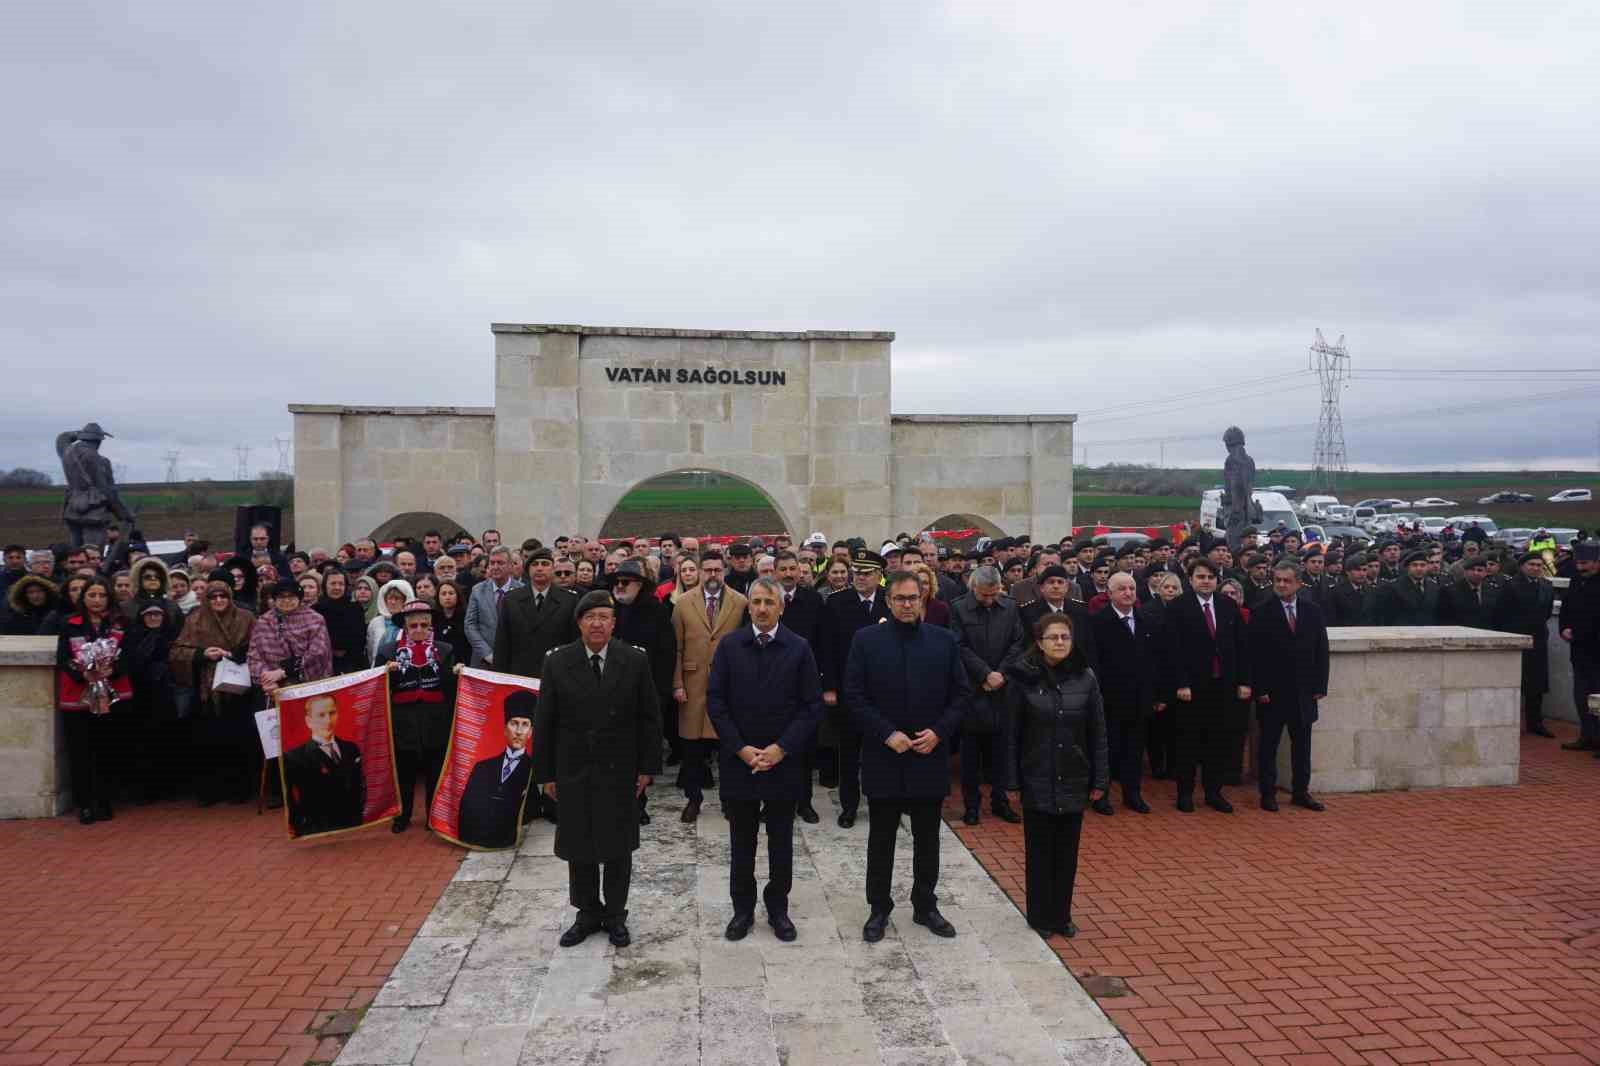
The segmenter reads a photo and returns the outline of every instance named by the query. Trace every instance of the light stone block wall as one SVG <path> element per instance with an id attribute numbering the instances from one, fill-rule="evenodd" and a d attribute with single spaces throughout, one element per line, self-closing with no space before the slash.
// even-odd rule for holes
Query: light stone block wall
<path id="1" fill-rule="evenodd" d="M 880 542 L 892 534 L 890 391 L 890 336 L 869 339 L 842 335 L 819 334 L 811 341 L 810 418 L 812 426 L 811 479 L 805 529 L 795 529 L 797 537 L 819 529 L 832 539 L 858 534 L 870 542 Z"/>
<path id="2" fill-rule="evenodd" d="M 891 423 L 894 529 L 916 532 L 948 514 L 968 515 L 988 520 L 1009 534 L 1027 532 L 1037 540 L 1057 538 L 1071 530 L 1073 473 L 1071 459 L 1074 416 L 925 416 L 893 416 Z"/>
<path id="3" fill-rule="evenodd" d="M 1520 653 L 1531 638 L 1463 627 L 1339 627 L 1330 630 L 1330 682 L 1312 736 L 1312 791 L 1349 792 L 1430 787 L 1513 785 L 1518 781 L 1520 750 Z M 1279 784 L 1287 789 L 1290 782 L 1289 747 L 1286 735 L 1279 749 Z"/>
<path id="4" fill-rule="evenodd" d="M 59 714 L 54 710 L 54 672 L 56 640 L 50 637 L 0 637 L 0 819 L 53 817 L 66 808 L 68 783 L 64 738 L 60 734 Z"/>

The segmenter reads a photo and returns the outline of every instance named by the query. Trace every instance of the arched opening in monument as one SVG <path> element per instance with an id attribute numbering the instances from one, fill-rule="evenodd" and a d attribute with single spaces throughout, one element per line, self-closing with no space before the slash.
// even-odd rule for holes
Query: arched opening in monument
<path id="1" fill-rule="evenodd" d="M 788 532 L 793 536 L 804 536 L 789 529 L 774 500 L 756 484 L 734 475 L 708 469 L 683 469 L 649 478 L 630 489 L 607 516 L 599 535 L 604 539 L 626 536 L 655 536 L 668 531 L 684 536 L 763 535 Z"/>
<path id="2" fill-rule="evenodd" d="M 944 515 L 923 528 L 923 532 L 934 531 L 945 535 L 936 537 L 937 542 L 953 547 L 959 547 L 964 550 L 973 546 L 980 537 L 998 538 L 1005 535 L 1003 530 L 992 522 L 980 516 L 970 514 L 955 513 Z"/>
<path id="3" fill-rule="evenodd" d="M 462 523 L 443 514 L 422 511 L 402 512 L 390 518 L 375 528 L 370 535 L 371 539 L 381 544 L 390 542 L 399 537 L 421 539 L 426 532 L 437 531 L 448 545 L 460 533 L 469 532 Z"/>

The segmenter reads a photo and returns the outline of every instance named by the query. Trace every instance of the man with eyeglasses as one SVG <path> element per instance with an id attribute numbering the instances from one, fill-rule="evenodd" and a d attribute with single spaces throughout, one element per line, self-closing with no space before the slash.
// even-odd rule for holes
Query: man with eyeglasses
<path id="1" fill-rule="evenodd" d="M 556 586 L 573 592 L 576 582 L 576 564 L 558 552 L 553 570 L 553 581 Z"/>

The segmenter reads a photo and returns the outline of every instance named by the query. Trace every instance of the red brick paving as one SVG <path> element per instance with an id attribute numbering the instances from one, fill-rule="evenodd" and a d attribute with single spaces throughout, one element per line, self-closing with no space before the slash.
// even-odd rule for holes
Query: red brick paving
<path id="1" fill-rule="evenodd" d="M 461 852 L 415 829 L 396 838 L 381 826 L 334 841 L 291 845 L 285 838 L 281 810 L 257 816 L 253 807 L 165 805 L 119 810 L 115 821 L 83 827 L 73 817 L 0 824 L 0 1066 L 67 1066 L 105 1063 L 218 1064 L 257 1061 L 292 1065 L 333 1059 L 341 1044 L 313 1034 L 333 1012 L 364 1006 L 374 997 L 459 863 Z"/>
<path id="2" fill-rule="evenodd" d="M 1326 814 L 1284 807 L 1275 815 L 1258 810 L 1253 786 L 1229 790 L 1238 813 L 1176 813 L 1171 782 L 1151 782 L 1146 792 L 1153 814 L 1087 815 L 1074 907 L 1079 936 L 1049 941 L 1074 974 L 1121 976 L 1131 991 L 1100 1003 L 1146 1060 L 1232 1066 L 1388 1066 L 1394 1064 L 1600 1063 L 1600 762 L 1583 753 L 1560 752 L 1559 742 L 1524 737 L 1520 787 L 1325 796 Z M 1022 830 L 988 816 L 975 829 L 960 826 L 958 800 L 946 809 L 956 831 L 1015 902 L 1023 901 Z"/>

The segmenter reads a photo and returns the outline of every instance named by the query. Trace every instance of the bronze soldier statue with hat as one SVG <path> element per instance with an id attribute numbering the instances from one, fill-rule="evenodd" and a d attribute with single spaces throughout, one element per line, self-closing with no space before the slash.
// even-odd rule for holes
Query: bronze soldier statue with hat
<path id="1" fill-rule="evenodd" d="M 105 542 L 105 532 L 113 517 L 120 519 L 131 528 L 136 516 L 120 499 L 116 486 L 111 462 L 99 453 L 101 441 L 111 436 L 96 422 L 89 422 L 80 430 L 62 432 L 56 439 L 56 450 L 62 464 L 66 487 L 62 516 L 68 528 L 71 546 L 78 547 L 86 543 L 101 545 Z"/>

